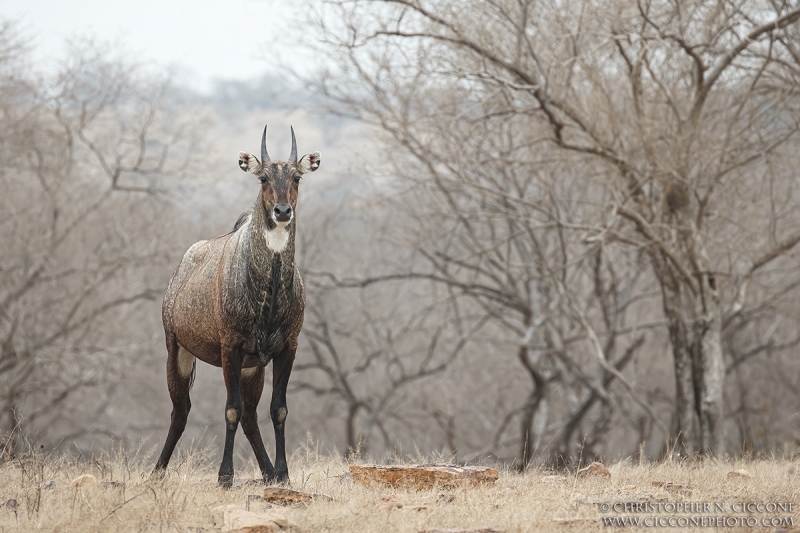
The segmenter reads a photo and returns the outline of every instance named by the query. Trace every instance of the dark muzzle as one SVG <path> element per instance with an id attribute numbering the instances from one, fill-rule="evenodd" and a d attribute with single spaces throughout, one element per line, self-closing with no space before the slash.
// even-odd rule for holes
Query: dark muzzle
<path id="1" fill-rule="evenodd" d="M 292 207 L 287 204 L 277 205 L 274 209 L 274 216 L 276 221 L 281 222 L 287 222 L 291 220 L 292 216 Z"/>

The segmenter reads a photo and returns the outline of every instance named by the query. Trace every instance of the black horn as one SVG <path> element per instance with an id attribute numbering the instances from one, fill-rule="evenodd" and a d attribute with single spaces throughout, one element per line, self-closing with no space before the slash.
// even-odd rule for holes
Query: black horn
<path id="1" fill-rule="evenodd" d="M 262 163 L 266 165 L 270 160 L 267 150 L 266 143 L 266 139 L 267 127 L 266 124 L 262 136 L 261 153 Z"/>
<path id="2" fill-rule="evenodd" d="M 292 127 L 290 125 L 292 140 L 292 145 L 291 152 L 288 163 L 297 165 L 297 149 L 295 135 Z"/>

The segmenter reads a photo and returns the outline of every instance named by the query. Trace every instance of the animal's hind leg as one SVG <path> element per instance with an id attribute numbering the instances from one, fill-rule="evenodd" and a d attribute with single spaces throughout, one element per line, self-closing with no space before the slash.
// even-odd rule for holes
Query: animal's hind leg
<path id="1" fill-rule="evenodd" d="M 241 425 L 245 435 L 250 443 L 256 457 L 263 478 L 266 483 L 274 477 L 274 469 L 264 445 L 258 423 L 257 407 L 263 391 L 265 371 L 264 367 L 242 369 L 241 376 L 241 391 L 243 406 Z"/>
<path id="2" fill-rule="evenodd" d="M 173 406 L 169 430 L 166 441 L 154 470 L 154 473 L 161 472 L 167 467 L 175 447 L 185 428 L 191 406 L 190 397 L 190 391 L 194 378 L 196 360 L 194 356 L 184 348 L 179 346 L 173 335 L 168 335 L 167 342 L 168 355 L 167 366 L 167 379 L 168 387 Z"/>
<path id="3" fill-rule="evenodd" d="M 218 484 L 226 488 L 231 488 L 233 481 L 234 474 L 233 459 L 233 453 L 235 434 L 238 428 L 242 412 L 242 401 L 240 384 L 241 378 L 242 357 L 240 348 L 227 345 L 223 342 L 222 363 L 222 369 L 227 391 L 227 397 L 225 410 L 226 434 L 222 460 L 218 476 Z"/>

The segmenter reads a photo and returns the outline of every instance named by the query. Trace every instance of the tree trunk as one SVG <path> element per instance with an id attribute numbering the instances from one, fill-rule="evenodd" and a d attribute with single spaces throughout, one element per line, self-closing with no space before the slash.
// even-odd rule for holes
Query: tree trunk
<path id="1" fill-rule="evenodd" d="M 663 308 L 667 322 L 670 341 L 672 348 L 676 390 L 674 418 L 670 440 L 675 452 L 683 456 L 690 456 L 699 450 L 695 388 L 693 365 L 693 353 L 692 330 L 686 326 L 686 319 L 683 315 L 687 306 L 683 292 L 687 290 L 674 275 L 663 256 L 656 254 L 653 258 L 654 267 L 661 286 Z"/>
<path id="2" fill-rule="evenodd" d="M 521 442 L 519 471 L 525 471 L 538 447 L 543 434 L 546 428 L 546 422 L 548 414 L 548 405 L 545 397 L 547 380 L 536 366 L 538 361 L 530 361 L 528 343 L 531 339 L 525 338 L 519 346 L 518 357 L 530 376 L 532 389 L 529 394 L 527 401 L 523 409 L 521 424 Z M 530 322 L 528 318 L 527 325 L 530 332 Z"/>
<path id="3" fill-rule="evenodd" d="M 707 293 L 706 302 L 707 313 L 696 325 L 702 331 L 697 342 L 699 349 L 702 370 L 700 408 L 701 449 L 704 454 L 720 457 L 724 451 L 724 391 L 725 369 L 722 348 L 721 310 L 713 283 L 713 278 L 703 281 L 711 285 L 712 290 Z"/>
<path id="4" fill-rule="evenodd" d="M 533 457 L 539 448 L 544 433 L 546 429 L 548 412 L 548 404 L 544 394 L 546 388 L 535 386 L 535 388 L 530 394 L 527 402 L 523 411 L 521 432 L 522 434 L 520 471 L 524 471 L 530 463 Z"/>
<path id="5" fill-rule="evenodd" d="M 656 253 L 653 257 L 654 268 L 661 285 L 663 308 L 668 324 L 668 329 L 673 355 L 676 385 L 675 414 L 671 440 L 675 446 L 675 451 L 684 456 L 690 456 L 696 453 L 720 456 L 724 450 L 723 420 L 724 414 L 724 384 L 725 372 L 721 341 L 721 310 L 713 276 L 701 271 L 696 274 L 700 285 L 694 292 L 685 281 L 681 280 L 663 255 Z"/>
<path id="6" fill-rule="evenodd" d="M 351 403 L 348 409 L 348 415 L 346 419 L 346 435 L 348 454 L 358 454 L 363 455 L 365 452 L 365 444 L 360 434 L 357 434 L 356 427 L 356 419 L 361 406 L 359 403 Z"/>

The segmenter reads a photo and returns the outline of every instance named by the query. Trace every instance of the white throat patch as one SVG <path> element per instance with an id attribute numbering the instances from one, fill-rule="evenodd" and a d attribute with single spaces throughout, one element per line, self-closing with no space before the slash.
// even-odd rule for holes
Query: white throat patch
<path id="1" fill-rule="evenodd" d="M 264 235 L 267 247 L 273 252 L 280 253 L 284 251 L 288 243 L 290 233 L 287 227 L 288 223 L 278 223 L 278 226 L 272 230 L 265 230 Z"/>

